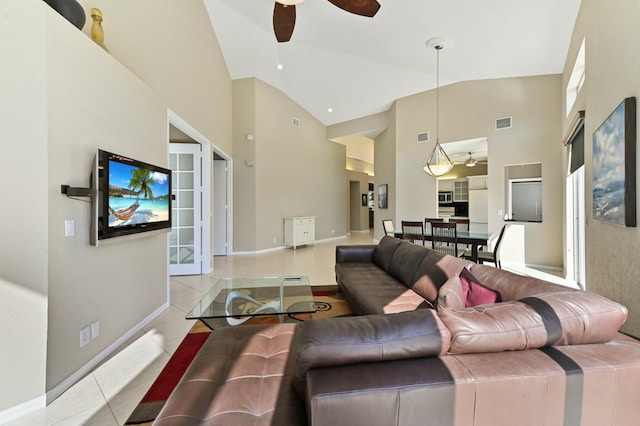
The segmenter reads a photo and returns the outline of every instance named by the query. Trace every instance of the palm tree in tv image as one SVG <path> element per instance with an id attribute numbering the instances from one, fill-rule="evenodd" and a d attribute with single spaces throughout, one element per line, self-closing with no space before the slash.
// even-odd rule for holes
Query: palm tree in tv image
<path id="1" fill-rule="evenodd" d="M 148 170 L 143 168 L 131 169 L 131 179 L 129 184 L 129 188 L 138 193 L 138 199 L 141 193 L 145 199 L 149 198 L 153 200 L 154 196 L 153 194 L 152 185 L 154 185 L 154 181 L 153 174 Z"/>

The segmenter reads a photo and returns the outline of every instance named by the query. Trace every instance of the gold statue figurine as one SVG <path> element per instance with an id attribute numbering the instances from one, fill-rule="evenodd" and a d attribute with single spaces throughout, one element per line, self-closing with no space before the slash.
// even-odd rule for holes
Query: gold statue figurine
<path id="1" fill-rule="evenodd" d="M 106 51 L 109 52 L 104 42 L 104 32 L 101 24 L 103 20 L 102 12 L 96 8 L 91 8 L 91 15 L 93 22 L 91 30 L 91 39 Z"/>

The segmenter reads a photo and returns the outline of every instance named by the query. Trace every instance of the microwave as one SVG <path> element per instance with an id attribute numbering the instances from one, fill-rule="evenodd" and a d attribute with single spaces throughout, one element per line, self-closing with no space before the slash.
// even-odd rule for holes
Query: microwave
<path id="1" fill-rule="evenodd" d="M 439 191 L 438 194 L 438 202 L 441 203 L 452 203 L 453 201 L 453 192 L 451 191 Z"/>

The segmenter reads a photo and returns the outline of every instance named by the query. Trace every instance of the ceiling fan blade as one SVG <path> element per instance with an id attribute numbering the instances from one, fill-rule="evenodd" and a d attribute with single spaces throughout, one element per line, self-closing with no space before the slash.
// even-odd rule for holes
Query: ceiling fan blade
<path id="1" fill-rule="evenodd" d="M 373 17 L 378 11 L 381 5 L 375 0 L 329 0 L 331 3 L 340 8 L 351 13 L 367 17 Z"/>
<path id="2" fill-rule="evenodd" d="M 286 6 L 277 2 L 275 2 L 273 17 L 273 26 L 275 35 L 278 42 L 288 42 L 292 35 L 295 26 L 296 16 L 296 9 L 295 5 L 290 5 Z"/>

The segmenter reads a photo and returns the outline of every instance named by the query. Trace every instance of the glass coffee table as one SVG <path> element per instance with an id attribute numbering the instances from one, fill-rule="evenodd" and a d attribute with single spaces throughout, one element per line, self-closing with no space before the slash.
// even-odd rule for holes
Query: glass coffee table
<path id="1" fill-rule="evenodd" d="M 225 278 L 218 281 L 193 308 L 186 316 L 186 319 L 199 319 L 212 328 L 231 325 L 238 325 L 252 319 L 271 317 L 278 317 L 279 322 L 284 322 L 284 316 L 315 313 L 316 309 L 308 276 L 280 276 L 278 277 L 244 278 Z"/>

